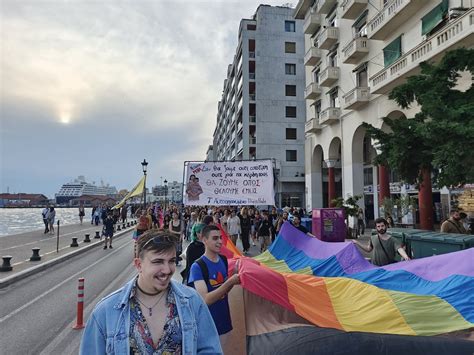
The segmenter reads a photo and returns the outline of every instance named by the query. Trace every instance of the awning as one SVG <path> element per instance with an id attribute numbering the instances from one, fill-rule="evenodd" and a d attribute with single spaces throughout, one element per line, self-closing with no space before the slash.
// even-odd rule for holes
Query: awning
<path id="1" fill-rule="evenodd" d="M 390 65 L 396 61 L 397 59 L 401 57 L 401 36 L 397 38 L 388 45 L 383 49 L 384 59 L 384 66 L 386 67 Z"/>
<path id="2" fill-rule="evenodd" d="M 422 36 L 428 33 L 438 25 L 448 13 L 449 0 L 444 0 L 426 15 L 422 19 Z"/>

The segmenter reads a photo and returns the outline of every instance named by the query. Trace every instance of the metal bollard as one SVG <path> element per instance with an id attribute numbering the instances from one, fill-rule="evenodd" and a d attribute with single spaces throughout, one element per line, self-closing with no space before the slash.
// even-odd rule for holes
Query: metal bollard
<path id="1" fill-rule="evenodd" d="M 96 231 L 95 234 L 94 238 L 96 239 L 100 239 L 100 231 Z"/>
<path id="2" fill-rule="evenodd" d="M 127 227 L 130 227 L 130 222 L 127 222 Z"/>
<path id="3" fill-rule="evenodd" d="M 76 237 L 72 237 L 72 244 L 71 242 L 70 247 L 78 247 L 79 245 L 77 241 L 78 238 Z"/>
<path id="4" fill-rule="evenodd" d="M 30 257 L 30 261 L 37 261 L 41 260 L 41 256 L 39 254 L 40 248 L 34 247 L 36 248 L 32 248 L 33 255 Z"/>
<path id="5" fill-rule="evenodd" d="M 0 272 L 5 272 L 10 271 L 13 269 L 10 263 L 12 256 L 2 256 L 3 262 L 2 266 L 0 268 Z"/>
<path id="6" fill-rule="evenodd" d="M 85 237 L 83 241 L 85 243 L 87 243 L 91 242 L 90 238 L 90 234 L 85 234 Z"/>
<path id="7" fill-rule="evenodd" d="M 122 225 L 123 230 L 124 229 L 126 228 L 126 224 L 124 222 Z"/>
<path id="8" fill-rule="evenodd" d="M 79 278 L 78 281 L 78 290 L 77 311 L 77 316 L 76 325 L 72 327 L 74 328 L 72 329 L 80 329 L 84 328 L 83 318 L 84 300 L 84 278 Z"/>

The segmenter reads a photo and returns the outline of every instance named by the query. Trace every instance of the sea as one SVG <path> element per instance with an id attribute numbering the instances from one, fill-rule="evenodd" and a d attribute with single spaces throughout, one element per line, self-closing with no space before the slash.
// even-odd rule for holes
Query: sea
<path id="1" fill-rule="evenodd" d="M 43 208 L 0 208 L 0 237 L 22 233 L 42 229 L 44 229 L 44 225 L 42 217 L 42 212 Z M 56 213 L 55 226 L 59 219 L 61 225 L 72 224 L 76 224 L 80 223 L 79 217 L 78 208 L 55 208 Z M 85 208 L 85 214 L 84 221 L 90 222 L 91 216 L 91 208 Z"/>

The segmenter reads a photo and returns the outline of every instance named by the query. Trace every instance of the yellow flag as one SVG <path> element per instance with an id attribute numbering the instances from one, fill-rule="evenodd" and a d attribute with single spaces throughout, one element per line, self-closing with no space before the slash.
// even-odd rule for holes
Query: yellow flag
<path id="1" fill-rule="evenodd" d="M 146 176 L 143 176 L 142 178 L 130 192 L 116 205 L 111 209 L 115 209 L 120 208 L 125 204 L 126 201 L 132 197 L 142 195 L 144 190 Z"/>

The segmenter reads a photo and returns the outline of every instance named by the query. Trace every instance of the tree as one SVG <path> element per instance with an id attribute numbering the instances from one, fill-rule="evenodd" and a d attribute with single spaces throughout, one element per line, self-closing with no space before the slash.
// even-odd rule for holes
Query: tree
<path id="1" fill-rule="evenodd" d="M 396 170 L 407 183 L 420 183 L 420 171 L 424 168 L 432 170 L 434 174 L 433 181 L 437 186 L 455 186 L 474 181 L 474 111 L 474 89 L 471 82 L 467 90 L 459 90 L 456 86 L 460 77 L 460 72 L 470 72 L 471 78 L 474 73 L 474 49 L 461 49 L 447 52 L 439 64 L 420 63 L 421 74 L 408 78 L 407 82 L 397 87 L 390 93 L 389 98 L 395 101 L 401 108 L 406 109 L 416 102 L 420 107 L 420 112 L 410 119 L 405 118 L 393 120 L 388 118 L 383 119 L 393 132 L 387 133 L 370 125 L 364 124 L 370 136 L 379 142 L 382 154 L 376 158 L 376 163 L 388 164 L 391 168 Z"/>

